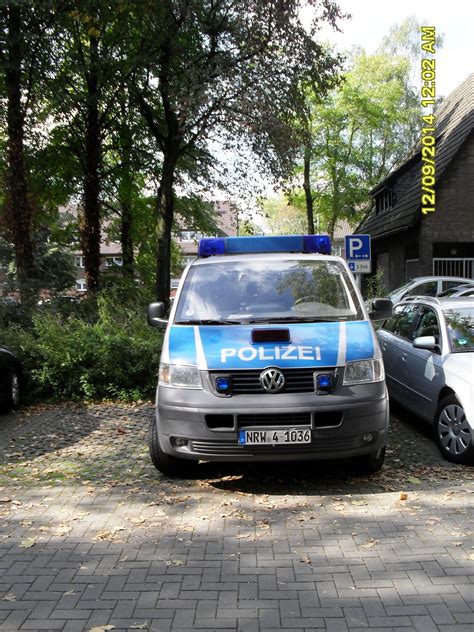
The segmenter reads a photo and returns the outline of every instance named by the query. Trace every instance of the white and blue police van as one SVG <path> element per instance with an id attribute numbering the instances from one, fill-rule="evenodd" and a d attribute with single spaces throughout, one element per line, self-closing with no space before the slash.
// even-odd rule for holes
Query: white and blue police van
<path id="1" fill-rule="evenodd" d="M 387 299 L 374 299 L 369 314 L 345 260 L 330 254 L 331 244 L 328 236 L 303 236 L 202 238 L 198 248 L 198 258 L 185 269 L 168 319 L 164 318 L 164 303 L 152 303 L 148 309 L 148 322 L 153 326 L 166 327 L 159 370 L 155 418 L 151 426 L 149 444 L 151 459 L 159 471 L 172 476 L 185 476 L 198 461 L 244 462 L 298 460 L 354 459 L 367 474 L 379 470 L 383 463 L 388 430 L 389 409 L 382 357 L 370 320 L 388 318 L 393 305 Z"/>

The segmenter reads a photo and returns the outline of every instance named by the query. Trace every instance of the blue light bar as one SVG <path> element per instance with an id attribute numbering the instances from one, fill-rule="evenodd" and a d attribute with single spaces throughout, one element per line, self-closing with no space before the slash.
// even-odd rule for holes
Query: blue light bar
<path id="1" fill-rule="evenodd" d="M 199 241 L 198 250 L 198 256 L 203 257 L 207 257 L 213 255 L 222 255 L 226 253 L 226 247 L 225 238 L 204 238 Z"/>
<path id="2" fill-rule="evenodd" d="M 258 236 L 238 237 L 216 238 L 205 238 L 200 240 L 198 248 L 198 255 L 201 257 L 206 257 L 214 255 L 235 254 L 292 252 L 305 253 L 331 254 L 331 244 L 329 236 L 325 235 L 285 235 L 283 236 Z"/>

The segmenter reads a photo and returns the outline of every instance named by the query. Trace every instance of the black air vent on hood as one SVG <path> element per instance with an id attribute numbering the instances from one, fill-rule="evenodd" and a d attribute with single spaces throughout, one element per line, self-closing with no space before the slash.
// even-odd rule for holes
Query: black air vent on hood
<path id="1" fill-rule="evenodd" d="M 290 333 L 288 328 L 270 329 L 266 329 L 261 328 L 257 329 L 252 329 L 251 340 L 252 344 L 263 343 L 290 343 Z"/>

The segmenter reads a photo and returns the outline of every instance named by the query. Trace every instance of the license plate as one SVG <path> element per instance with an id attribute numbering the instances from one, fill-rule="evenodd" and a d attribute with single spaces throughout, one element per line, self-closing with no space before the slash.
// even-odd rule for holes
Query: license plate
<path id="1" fill-rule="evenodd" d="M 245 429 L 239 430 L 238 441 L 240 445 L 276 445 L 299 444 L 306 444 L 311 442 L 311 432 L 310 428 L 299 429 L 291 428 L 283 430 L 268 429 L 264 430 L 260 429 Z"/>

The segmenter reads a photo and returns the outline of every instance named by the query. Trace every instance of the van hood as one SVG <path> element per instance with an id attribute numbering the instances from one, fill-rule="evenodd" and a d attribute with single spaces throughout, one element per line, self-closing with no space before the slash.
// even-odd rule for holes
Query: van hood
<path id="1" fill-rule="evenodd" d="M 281 368 L 328 367 L 343 366 L 346 362 L 371 358 L 380 355 L 371 325 L 368 321 L 350 321 L 348 322 L 304 323 L 211 326 L 171 325 L 168 329 L 164 340 L 161 361 L 165 363 L 196 366 L 202 370 L 261 369 L 270 366 L 277 366 Z M 252 343 L 252 330 L 289 329 L 290 342 L 278 343 Z"/>

